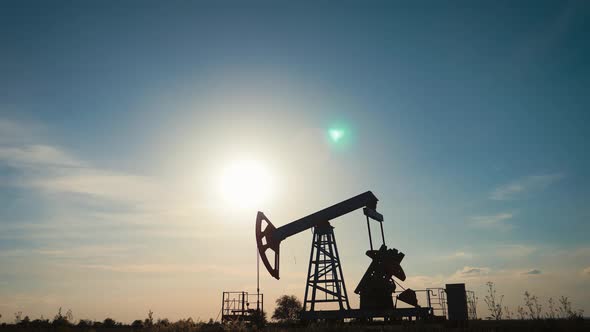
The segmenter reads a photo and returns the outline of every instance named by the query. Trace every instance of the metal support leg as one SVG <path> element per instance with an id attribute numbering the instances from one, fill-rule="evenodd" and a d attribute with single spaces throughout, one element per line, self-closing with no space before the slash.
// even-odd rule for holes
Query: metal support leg
<path id="1" fill-rule="evenodd" d="M 314 234 L 310 256 L 310 263 L 308 269 L 308 273 L 304 303 L 304 312 L 312 312 L 316 310 L 316 303 L 327 303 L 334 302 L 338 303 L 340 310 L 349 310 L 350 308 L 338 253 L 332 226 L 328 222 L 314 228 Z"/>

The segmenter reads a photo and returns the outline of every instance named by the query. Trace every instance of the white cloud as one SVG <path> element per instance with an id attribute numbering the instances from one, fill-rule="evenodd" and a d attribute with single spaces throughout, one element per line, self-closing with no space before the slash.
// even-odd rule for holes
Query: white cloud
<path id="1" fill-rule="evenodd" d="M 513 218 L 513 213 L 500 213 L 495 215 L 479 216 L 475 216 L 471 218 L 471 225 L 475 227 L 487 229 L 493 229 L 497 230 L 506 231 L 512 229 L 514 226 L 507 221 Z"/>
<path id="2" fill-rule="evenodd" d="M 530 192 L 543 190 L 552 184 L 560 180 L 565 176 L 561 173 L 553 173 L 549 174 L 533 175 L 521 178 L 512 182 L 497 187 L 489 194 L 489 198 L 493 200 L 514 200 L 523 198 Z"/>

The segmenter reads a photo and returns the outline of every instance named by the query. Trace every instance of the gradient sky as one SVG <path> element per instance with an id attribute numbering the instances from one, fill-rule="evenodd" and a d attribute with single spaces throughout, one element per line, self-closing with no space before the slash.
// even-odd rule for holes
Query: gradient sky
<path id="1" fill-rule="evenodd" d="M 156 317 L 208 319 L 217 317 L 222 290 L 256 290 L 254 226 L 256 210 L 263 210 L 276 227 L 369 189 L 380 199 L 378 210 L 385 215 L 386 244 L 405 253 L 406 286 L 422 288 L 460 280 L 479 294 L 480 316 L 487 315 L 483 308 L 484 282 L 494 281 L 511 309 L 522 303 L 522 293 L 528 289 L 545 301 L 550 297 L 569 296 L 575 307 L 590 312 L 590 156 L 588 152 L 590 111 L 590 3 L 586 1 L 474 1 L 393 3 L 373 1 L 362 7 L 359 2 L 282 2 L 267 3 L 170 1 L 166 2 L 1 2 L 0 7 L 0 320 L 11 321 L 15 312 L 52 318 L 59 307 L 72 308 L 75 318 L 131 320 L 145 317 L 150 308 Z M 234 207 L 218 193 L 224 168 L 243 159 L 265 164 L 272 176 L 271 197 L 255 207 Z M 311 234 L 306 232 L 283 242 L 280 282 L 263 272 L 261 281 L 270 311 L 277 296 L 288 292 L 302 298 Z M 348 290 L 353 290 L 369 262 L 364 216 L 358 211 L 334 222 Z M 326 133 L 335 126 L 347 128 L 342 144 L 329 143 Z"/>

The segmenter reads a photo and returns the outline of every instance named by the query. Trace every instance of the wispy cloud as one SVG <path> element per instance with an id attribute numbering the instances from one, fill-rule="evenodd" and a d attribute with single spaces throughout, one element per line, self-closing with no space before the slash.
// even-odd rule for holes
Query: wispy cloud
<path id="1" fill-rule="evenodd" d="M 533 269 L 526 271 L 521 274 L 528 275 L 538 275 L 543 274 L 541 273 L 543 272 L 538 269 Z"/>
<path id="2" fill-rule="evenodd" d="M 81 245 L 83 246 L 69 247 L 65 246 L 57 247 L 51 247 L 39 249 L 35 251 L 38 254 L 49 258 L 72 259 L 85 259 L 99 257 L 123 257 L 127 255 L 130 248 L 129 245 L 124 246 L 106 245 Z"/>
<path id="3" fill-rule="evenodd" d="M 521 244 L 509 244 L 505 245 L 496 246 L 495 251 L 496 255 L 500 257 L 509 258 L 520 258 L 525 257 L 530 255 L 537 250 L 535 247 Z"/>
<path id="4" fill-rule="evenodd" d="M 85 168 L 85 169 L 69 171 L 65 174 L 35 178 L 28 181 L 24 184 L 46 191 L 88 195 L 110 200 L 138 202 L 155 200 L 157 195 L 161 193 L 161 187 L 151 178 L 144 176 L 101 170 L 93 168 Z"/>
<path id="5" fill-rule="evenodd" d="M 231 267 L 215 265 L 192 264 L 154 263 L 142 264 L 77 264 L 72 267 L 93 270 L 98 270 L 121 273 L 144 274 L 168 274 L 191 273 L 216 273 L 224 275 L 238 276 L 243 277 L 252 275 L 251 273 L 242 267 L 236 266 L 231 266 Z"/>
<path id="6" fill-rule="evenodd" d="M 62 147 L 45 143 L 40 144 L 34 140 L 42 140 L 35 137 L 34 129 L 29 128 L 26 124 L 0 119 L 0 129 L 7 131 L 11 135 L 0 134 L 0 165 L 4 165 L 17 171 L 19 175 L 3 184 L 16 185 L 33 189 L 48 193 L 83 195 L 98 199 L 133 204 L 135 208 L 139 205 L 147 208 L 156 206 L 165 208 L 171 200 L 169 193 L 176 192 L 163 182 L 153 177 L 102 168 L 94 165 L 70 153 Z"/>
<path id="7" fill-rule="evenodd" d="M 409 287 L 413 289 L 420 289 L 440 287 L 448 280 L 448 276 L 442 275 L 433 276 L 425 275 L 411 275 L 407 277 L 404 283 Z"/>
<path id="8" fill-rule="evenodd" d="M 471 225 L 474 227 L 486 229 L 491 229 L 505 231 L 511 230 L 514 226 L 507 221 L 513 218 L 513 213 L 501 213 L 493 215 L 477 216 L 471 217 Z"/>
<path id="9" fill-rule="evenodd" d="M 0 144 L 30 144 L 38 139 L 37 134 L 40 130 L 39 126 L 31 123 L 24 124 L 20 122 L 11 120 L 4 118 L 0 118 Z"/>
<path id="10" fill-rule="evenodd" d="M 22 175 L 17 183 L 21 186 L 33 188 L 48 192 L 83 194 L 111 200 L 130 201 L 134 202 L 153 199 L 156 194 L 162 191 L 154 179 L 144 176 L 100 169 L 92 166 L 66 152 L 61 148 L 49 145 L 25 145 L 23 146 L 0 146 L 0 162 L 19 171 Z"/>
<path id="11" fill-rule="evenodd" d="M 457 260 L 462 259 L 472 259 L 474 256 L 474 254 L 470 252 L 460 251 L 458 251 L 451 254 L 444 256 L 443 257 L 443 258 L 452 260 L 457 259 Z"/>
<path id="12" fill-rule="evenodd" d="M 568 248 L 557 248 L 547 253 L 553 259 L 558 259 L 562 261 L 566 260 L 571 261 L 576 261 L 581 262 L 590 260 L 590 247 L 586 246 L 578 246 L 580 247 Z"/>
<path id="13" fill-rule="evenodd" d="M 13 146 L 4 147 L 0 146 L 0 161 L 4 162 L 9 165 L 16 168 L 29 167 L 82 167 L 84 163 L 69 155 L 60 149 L 53 146 L 45 145 L 33 145 L 35 144 L 15 147 Z"/>
<path id="14" fill-rule="evenodd" d="M 457 278 L 471 278 L 489 274 L 491 270 L 489 267 L 478 267 L 464 266 L 463 268 L 455 272 L 454 277 Z"/>
<path id="15" fill-rule="evenodd" d="M 167 179 L 100 167 L 77 156 L 63 147 L 47 143 L 48 139 L 37 136 L 36 132 L 41 131 L 37 127 L 17 122 L 0 119 L 0 129 L 7 131 L 0 133 L 0 165 L 14 170 L 9 177 L 5 177 L 0 183 L 1 186 L 16 186 L 38 192 L 51 202 L 57 213 L 36 221 L 3 222 L 0 227 L 8 232 L 0 232 L 0 237 L 19 237 L 54 238 L 75 237 L 88 235 L 90 229 L 96 230 L 100 227 L 133 225 L 133 232 L 168 237 L 180 236 L 185 237 L 196 232 L 174 229 L 155 229 L 155 224 L 181 224 L 190 218 L 194 221 L 196 210 L 202 209 L 202 205 L 195 204 L 193 196 L 183 194 L 184 188 Z M 198 224 L 201 228 L 206 223 L 202 222 Z"/>
<path id="16" fill-rule="evenodd" d="M 551 268 L 550 264 L 546 270 L 541 266 L 524 270 L 522 267 L 502 268 L 498 266 L 489 265 L 485 264 L 472 266 L 466 265 L 449 274 L 421 275 L 409 275 L 404 284 L 414 289 L 434 288 L 443 286 L 448 283 L 465 283 L 467 288 L 476 292 L 480 298 L 487 293 L 486 282 L 491 281 L 496 285 L 499 294 L 521 294 L 525 290 L 533 291 L 534 293 L 546 298 L 559 296 L 563 294 L 572 294 L 578 304 L 588 307 L 588 297 L 579 292 L 579 286 L 590 279 L 590 267 L 586 263 L 583 270 L 578 266 L 569 266 L 558 269 Z M 520 304 L 520 297 L 507 296 L 505 304 L 512 308 Z M 548 286 L 556 283 L 561 283 L 559 290 Z M 479 310 L 486 311 L 485 304 L 480 303 Z M 419 297 L 420 302 L 424 299 Z"/>
<path id="17" fill-rule="evenodd" d="M 542 190 L 554 183 L 560 180 L 564 177 L 564 173 L 553 173 L 549 174 L 544 174 L 527 176 L 516 180 L 506 184 L 501 185 L 496 188 L 489 194 L 489 198 L 493 200 L 514 200 L 524 198 L 529 193 Z"/>
<path id="18" fill-rule="evenodd" d="M 29 253 L 28 252 L 27 250 L 19 249 L 3 249 L 5 250 L 0 250 L 0 257 L 20 257 L 25 256 Z"/>

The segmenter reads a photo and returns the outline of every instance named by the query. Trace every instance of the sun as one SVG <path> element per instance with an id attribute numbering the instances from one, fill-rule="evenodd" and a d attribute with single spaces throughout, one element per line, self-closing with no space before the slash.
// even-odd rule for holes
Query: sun
<path id="1" fill-rule="evenodd" d="M 270 197 L 272 190 L 273 183 L 271 174 L 264 164 L 253 160 L 242 160 L 231 163 L 223 170 L 220 183 L 220 192 L 223 199 L 233 207 L 242 208 L 263 208 L 259 205 L 267 201 Z"/>

